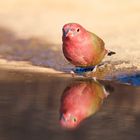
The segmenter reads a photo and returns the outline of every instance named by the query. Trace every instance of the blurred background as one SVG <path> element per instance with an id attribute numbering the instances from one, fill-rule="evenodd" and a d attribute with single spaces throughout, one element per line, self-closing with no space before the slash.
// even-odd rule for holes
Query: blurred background
<path id="1" fill-rule="evenodd" d="M 61 43 L 61 29 L 64 24 L 70 22 L 77 22 L 81 24 L 88 29 L 98 34 L 103 37 L 107 40 L 108 36 L 110 37 L 113 35 L 114 38 L 119 37 L 119 35 L 127 35 L 131 34 L 135 35 L 139 32 L 140 14 L 140 1 L 138 0 L 98 0 L 67 0 L 69 1 L 61 0 L 35 0 L 37 1 L 31 0 L 4 0 L 0 2 L 0 22 L 1 26 L 4 26 L 9 28 L 16 32 L 19 35 L 27 37 L 28 36 L 38 36 L 43 37 L 50 42 L 57 43 Z"/>
<path id="2" fill-rule="evenodd" d="M 5 54 L 8 55 L 12 54 L 13 52 L 21 49 L 22 51 L 15 54 L 11 56 L 17 57 L 18 53 L 20 54 L 20 59 L 22 54 L 24 54 L 24 60 L 28 60 L 32 57 L 28 50 L 28 58 L 26 50 L 26 54 L 23 50 L 23 45 L 25 51 L 25 46 L 29 46 L 29 44 L 38 48 L 41 46 L 47 47 L 47 44 L 59 44 L 52 48 L 55 50 L 60 50 L 61 46 L 62 26 L 66 23 L 71 22 L 75 22 L 79 23 L 89 30 L 97 34 L 104 40 L 106 45 L 108 49 L 112 49 L 118 53 L 114 56 L 113 60 L 117 61 L 130 61 L 139 67 L 140 53 L 139 44 L 140 46 L 140 33 L 139 29 L 140 25 L 140 0 L 97 0 L 67 0 L 69 1 L 61 0 L 4 0 L 0 2 L 0 53 L 2 57 L 5 57 Z M 14 41 L 14 45 L 19 46 L 11 50 L 11 47 L 8 48 L 8 42 L 11 42 L 10 47 Z M 18 39 L 21 42 L 17 42 Z M 5 46 L 1 45 L 5 44 Z"/>

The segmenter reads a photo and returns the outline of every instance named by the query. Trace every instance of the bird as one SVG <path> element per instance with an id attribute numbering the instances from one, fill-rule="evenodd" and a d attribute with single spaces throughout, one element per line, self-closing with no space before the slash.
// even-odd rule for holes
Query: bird
<path id="1" fill-rule="evenodd" d="M 105 89 L 105 87 L 97 81 L 89 80 L 85 81 L 77 81 L 67 86 L 63 92 L 62 96 L 61 96 L 60 115 L 60 124 L 63 128 L 70 129 L 74 129 L 78 127 L 83 121 L 93 115 L 99 110 L 102 105 L 103 101 L 109 94 Z"/>
<path id="2" fill-rule="evenodd" d="M 103 40 L 95 34 L 91 32 L 86 30 L 83 26 L 77 23 L 68 23 L 64 25 L 62 29 L 63 34 L 62 37 L 62 47 L 63 53 L 66 59 L 72 64 L 77 67 L 84 68 L 81 70 L 80 68 L 80 72 L 83 71 L 87 71 L 86 67 L 87 68 L 89 69 L 93 67 L 93 68 L 102 62 L 103 58 L 107 55 L 110 56 L 113 54 L 115 54 L 115 52 L 108 50 L 105 48 L 105 44 Z"/>

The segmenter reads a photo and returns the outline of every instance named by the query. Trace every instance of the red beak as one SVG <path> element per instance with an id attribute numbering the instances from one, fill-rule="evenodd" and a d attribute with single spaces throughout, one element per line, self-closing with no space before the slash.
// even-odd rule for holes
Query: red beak
<path id="1" fill-rule="evenodd" d="M 67 37 L 72 36 L 73 36 L 73 32 L 69 29 L 71 28 L 67 28 L 64 32 L 63 30 L 63 36 L 67 38 Z"/>

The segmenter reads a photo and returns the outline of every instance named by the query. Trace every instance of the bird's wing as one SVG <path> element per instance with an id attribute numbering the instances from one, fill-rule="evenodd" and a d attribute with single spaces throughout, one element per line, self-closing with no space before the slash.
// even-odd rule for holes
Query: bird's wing
<path id="1" fill-rule="evenodd" d="M 105 44 L 103 40 L 95 34 L 90 32 L 92 34 L 92 38 L 93 42 L 95 42 L 97 46 L 105 47 L 104 46 Z"/>

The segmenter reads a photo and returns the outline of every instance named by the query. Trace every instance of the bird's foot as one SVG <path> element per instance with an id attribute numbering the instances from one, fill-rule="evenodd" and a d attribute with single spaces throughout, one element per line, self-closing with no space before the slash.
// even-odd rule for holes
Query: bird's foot
<path id="1" fill-rule="evenodd" d="M 96 72 L 97 68 L 97 64 L 92 71 L 92 73 Z"/>
<path id="2" fill-rule="evenodd" d="M 76 74 L 72 69 L 70 72 L 70 74 L 71 74 L 73 78 L 77 75 Z"/>
<path id="3" fill-rule="evenodd" d="M 72 77 L 75 77 L 76 74 L 79 75 L 87 77 L 93 77 L 93 73 L 96 72 L 97 66 L 91 66 L 89 67 L 76 67 L 73 69 L 72 69 L 70 73 L 72 74 Z"/>

